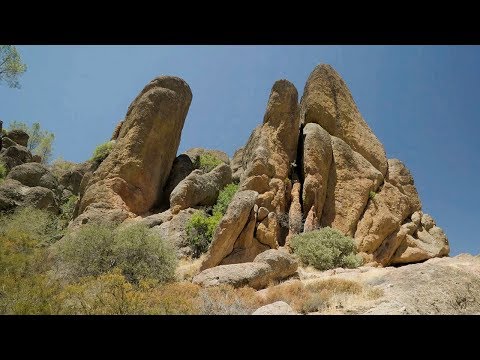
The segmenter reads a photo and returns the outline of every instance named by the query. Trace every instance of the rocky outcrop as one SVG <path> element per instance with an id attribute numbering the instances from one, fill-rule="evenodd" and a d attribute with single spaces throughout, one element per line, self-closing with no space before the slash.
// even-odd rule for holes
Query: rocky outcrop
<path id="1" fill-rule="evenodd" d="M 302 174 L 304 179 L 302 197 L 304 213 L 305 219 L 311 211 L 310 218 L 314 218 L 310 227 L 314 229 L 319 227 L 319 222 L 321 218 L 325 201 L 327 190 L 329 172 L 332 161 L 332 146 L 330 134 L 319 125 L 315 123 L 307 123 L 303 129 L 303 149 Z"/>
<path id="2" fill-rule="evenodd" d="M 383 181 L 383 176 L 379 171 L 361 155 L 355 151 L 342 140 L 336 137 L 332 136 L 333 161 L 328 178 L 327 193 L 321 221 L 322 226 L 329 226 L 339 230 L 345 234 L 353 237 L 359 220 L 365 208 L 368 201 L 370 192 L 375 192 Z"/>
<path id="3" fill-rule="evenodd" d="M 218 197 L 219 192 L 221 189 L 232 181 L 231 175 L 232 177 L 231 168 L 226 164 L 220 164 L 208 173 L 204 174 L 202 170 L 195 170 L 191 173 L 175 187 L 170 196 L 170 206 L 172 213 L 176 213 L 181 210 L 199 205 L 208 206 L 214 205 Z"/>
<path id="4" fill-rule="evenodd" d="M 243 160 L 244 148 L 242 147 L 238 149 L 237 149 L 234 154 L 230 165 L 232 169 L 232 179 L 235 183 L 239 183 L 244 170 L 243 167 Z"/>
<path id="5" fill-rule="evenodd" d="M 472 314 L 480 313 L 480 257 L 466 254 L 462 254 L 454 257 L 433 258 L 419 264 L 411 264 L 399 267 L 364 267 L 356 269 L 338 269 L 315 273 L 309 273 L 299 270 L 300 279 L 306 284 L 320 280 L 344 279 L 356 282 L 364 289 L 363 293 L 377 294 L 374 296 L 356 296 L 354 301 L 343 301 L 340 306 L 335 309 L 337 313 L 345 314 L 390 315 L 449 315 Z"/>
<path id="6" fill-rule="evenodd" d="M 290 307 L 291 306 L 283 301 L 276 301 L 276 302 L 266 305 L 263 306 L 259 308 L 252 313 L 252 315 L 299 315 Z"/>
<path id="7" fill-rule="evenodd" d="M 114 147 L 108 156 L 91 176 L 80 200 L 78 213 L 81 214 L 94 209 L 107 211 L 114 210 L 122 212 L 126 217 L 131 217 L 148 212 L 158 200 L 162 198 L 162 192 L 170 172 L 180 140 L 180 136 L 192 97 L 191 90 L 184 80 L 176 77 L 162 76 L 151 81 L 141 92 L 129 107 Z"/>
<path id="8" fill-rule="evenodd" d="M 419 262 L 432 258 L 446 256 L 450 250 L 448 240 L 445 234 L 441 228 L 437 227 L 433 219 L 430 215 L 419 212 L 411 216 L 413 218 L 421 216 L 421 220 L 420 224 L 413 222 L 409 222 L 412 234 L 407 233 L 402 240 L 395 238 L 394 243 L 400 243 L 390 261 L 391 264 L 401 264 Z"/>
<path id="9" fill-rule="evenodd" d="M 306 84 L 300 106 L 297 102 L 297 92 L 294 86 L 286 80 L 277 81 L 273 86 L 262 125 L 254 129 L 245 146 L 236 151 L 231 163 L 234 181 L 240 181 L 240 190 L 252 190 L 258 193 L 255 203 L 256 215 L 251 213 L 247 223 L 242 223 L 243 228 L 236 233 L 238 239 L 229 238 L 227 247 L 233 253 L 223 252 L 223 260 L 215 264 L 247 262 L 262 249 L 259 245 L 269 248 L 284 246 L 293 235 L 329 226 L 355 238 L 358 249 L 367 263 L 376 263 L 381 265 L 414 262 L 449 254 L 448 241 L 442 230 L 432 225 L 433 219 L 427 221 L 431 231 L 411 223 L 413 214 L 421 209 L 421 203 L 411 174 L 402 162 L 396 159 L 387 160 L 383 146 L 370 129 L 362 117 L 345 83 L 329 65 L 319 65 L 312 72 Z"/>
<path id="10" fill-rule="evenodd" d="M 171 169 L 170 174 L 165 186 L 164 191 L 164 200 L 161 202 L 169 207 L 170 207 L 170 196 L 172 192 L 178 184 L 188 176 L 194 169 L 194 165 L 189 156 L 182 154 L 175 158 Z"/>
<path id="11" fill-rule="evenodd" d="M 8 179 L 0 183 L 0 211 L 11 211 L 18 207 L 26 207 L 30 206 L 35 208 L 49 211 L 53 213 L 58 213 L 58 202 L 53 191 L 45 187 L 37 186 L 29 187 L 14 179 Z"/>
<path id="12" fill-rule="evenodd" d="M 201 270 L 210 268 L 220 264 L 222 260 L 232 253 L 235 243 L 246 226 L 258 195 L 255 191 L 248 190 L 237 192 L 230 203 L 224 216 L 220 222 L 213 236 L 211 245 L 201 266 Z"/>
<path id="13" fill-rule="evenodd" d="M 7 133 L 7 137 L 17 144 L 22 146 L 27 147 L 29 138 L 29 136 L 25 131 L 17 129 L 13 130 L 12 130 Z"/>
<path id="14" fill-rule="evenodd" d="M 30 151 L 26 147 L 19 145 L 14 145 L 7 148 L 3 148 L 0 152 L 0 162 L 4 163 L 8 170 L 12 169 L 16 166 L 26 163 L 32 162 L 32 155 Z"/>
<path id="15" fill-rule="evenodd" d="M 31 187 L 35 187 L 37 186 L 49 189 L 55 191 L 58 187 L 58 183 L 56 179 L 52 174 L 47 167 L 41 164 L 32 162 L 20 165 L 13 168 L 7 175 L 6 179 L 10 179 L 15 180 L 26 186 Z"/>
<path id="16" fill-rule="evenodd" d="M 235 287 L 249 286 L 258 289 L 265 288 L 271 281 L 278 281 L 287 278 L 296 272 L 298 265 L 294 257 L 286 252 L 278 250 L 267 250 L 256 257 L 253 262 L 248 262 L 239 264 L 221 265 L 203 271 L 193 278 L 193 283 L 205 286 L 215 286 L 225 284 Z"/>
<path id="17" fill-rule="evenodd" d="M 330 65 L 322 64 L 316 67 L 310 75 L 305 86 L 301 102 L 301 120 L 303 124 L 317 123 L 331 135 L 340 138 L 376 168 L 383 176 L 387 172 L 387 160 L 384 148 L 362 117 L 345 82 Z"/>

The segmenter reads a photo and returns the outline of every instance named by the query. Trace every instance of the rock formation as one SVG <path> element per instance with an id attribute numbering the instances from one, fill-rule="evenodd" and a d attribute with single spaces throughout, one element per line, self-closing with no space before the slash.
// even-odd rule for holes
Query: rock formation
<path id="1" fill-rule="evenodd" d="M 107 213 L 111 210 L 117 213 L 116 218 L 121 220 L 141 214 L 147 213 L 163 196 L 163 190 L 169 175 L 179 145 L 181 133 L 192 97 L 191 91 L 186 82 L 179 78 L 164 76 L 153 80 L 146 86 L 132 103 L 128 110 L 120 130 L 114 147 L 108 156 L 90 177 L 80 200 L 78 211 L 80 215 L 76 221 L 87 222 L 91 219 L 89 212 L 97 217 L 98 211 Z"/>
<path id="2" fill-rule="evenodd" d="M 372 262 L 382 265 L 412 263 L 449 254 L 448 238 L 429 215 L 421 213 L 421 203 L 411 174 L 402 162 L 396 159 L 387 159 L 383 146 L 362 117 L 345 83 L 330 65 L 318 65 L 307 80 L 301 102 L 297 104 L 297 89 L 287 80 L 277 81 L 272 88 L 263 123 L 253 131 L 245 146 L 236 151 L 231 163 L 233 179 L 239 181 L 241 190 L 253 190 L 257 195 L 252 194 L 245 206 L 241 222 L 223 223 L 222 233 L 228 233 L 227 237 L 216 235 L 206 259 L 202 265 L 203 269 L 225 263 L 248 262 L 262 249 L 259 245 L 272 249 L 282 246 L 296 234 L 328 225 L 355 239 L 358 249 L 368 264 Z"/>

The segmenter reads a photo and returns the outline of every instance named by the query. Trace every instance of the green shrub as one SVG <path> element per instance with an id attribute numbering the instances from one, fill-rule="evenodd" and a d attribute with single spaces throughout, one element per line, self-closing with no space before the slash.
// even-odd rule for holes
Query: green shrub
<path id="1" fill-rule="evenodd" d="M 193 257 L 196 258 L 208 250 L 215 230 L 222 217 L 222 213 L 218 212 L 211 216 L 206 215 L 204 212 L 199 211 L 199 212 L 194 213 L 188 222 L 186 228 L 189 244 L 193 251 Z"/>
<path id="2" fill-rule="evenodd" d="M 50 240 L 57 233 L 58 219 L 53 215 L 45 210 L 41 210 L 30 207 L 25 207 L 23 208 L 18 208 L 14 213 L 7 215 L 1 215 L 0 220 L 0 234 L 10 238 L 12 241 L 23 240 L 33 241 L 37 244 Z"/>
<path id="3" fill-rule="evenodd" d="M 0 162 L 0 184 L 7 175 L 8 173 L 7 168 L 4 163 Z"/>
<path id="4" fill-rule="evenodd" d="M 140 280 L 149 278 L 157 280 L 161 282 L 167 282 L 173 279 L 177 262 L 175 250 L 161 238 L 145 226 L 138 224 L 119 229 L 115 234 L 115 240 L 112 248 L 116 265 L 121 269 L 124 276 L 132 283 L 138 283 Z"/>
<path id="5" fill-rule="evenodd" d="M 300 258 L 305 265 L 311 265 L 320 270 L 332 269 L 338 267 L 354 268 L 360 266 L 362 262 L 361 258 L 355 256 L 356 252 L 355 244 L 353 239 L 344 235 L 338 231 L 329 227 L 326 227 L 321 229 L 297 235 L 292 238 L 291 245 L 293 250 Z"/>
<path id="6" fill-rule="evenodd" d="M 61 219 L 66 223 L 67 223 L 72 219 L 78 199 L 78 196 L 74 195 L 71 195 L 65 203 L 61 205 Z"/>
<path id="7" fill-rule="evenodd" d="M 214 168 L 222 163 L 223 162 L 216 157 L 210 154 L 206 153 L 203 154 L 197 157 L 194 163 L 195 168 L 203 170 L 204 173 L 207 173 L 214 169 Z"/>
<path id="8" fill-rule="evenodd" d="M 109 154 L 113 148 L 115 143 L 114 141 L 110 141 L 108 142 L 107 142 L 97 146 L 94 151 L 91 160 L 95 161 L 99 163 L 106 159 L 106 158 Z"/>
<path id="9" fill-rule="evenodd" d="M 52 162 L 51 165 L 50 169 L 53 174 L 58 178 L 59 178 L 66 172 L 70 170 L 77 165 L 76 163 L 64 160 L 63 158 L 59 157 Z"/>
<path id="10" fill-rule="evenodd" d="M 60 262 L 64 267 L 67 277 L 75 279 L 87 276 L 96 276 L 109 272 L 115 267 L 119 268 L 124 276 L 131 282 L 136 283 L 143 278 L 152 278 L 161 282 L 165 282 L 173 279 L 177 260 L 174 249 L 169 246 L 157 235 L 144 226 L 139 224 L 123 227 L 116 229 L 109 225 L 87 224 L 76 231 L 69 233 L 57 246 L 57 252 Z"/>
<path id="11" fill-rule="evenodd" d="M 376 192 L 372 191 L 370 191 L 369 194 L 369 199 L 373 200 L 375 198 L 376 194 Z"/>
<path id="12" fill-rule="evenodd" d="M 220 213 L 223 215 L 225 214 L 228 207 L 233 197 L 237 191 L 239 187 L 239 185 L 235 184 L 227 184 L 220 192 L 217 201 L 213 209 L 213 213 Z"/>

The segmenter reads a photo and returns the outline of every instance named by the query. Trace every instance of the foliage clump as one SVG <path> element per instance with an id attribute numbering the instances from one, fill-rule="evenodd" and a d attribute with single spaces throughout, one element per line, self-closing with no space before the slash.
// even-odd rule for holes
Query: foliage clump
<path id="1" fill-rule="evenodd" d="M 213 208 L 213 215 L 209 216 L 205 212 L 201 211 L 195 212 L 188 222 L 186 227 L 189 244 L 193 251 L 193 257 L 196 258 L 207 251 L 213 238 L 213 235 L 219 223 L 226 211 L 234 195 L 238 189 L 238 185 L 234 184 L 229 184 L 220 191 L 217 201 Z"/>
<path id="2" fill-rule="evenodd" d="M 206 153 L 200 155 L 195 159 L 194 166 L 197 169 L 201 169 L 205 173 L 207 173 L 214 169 L 218 165 L 222 164 L 222 161 L 213 155 Z"/>
<path id="3" fill-rule="evenodd" d="M 356 256 L 356 247 L 353 239 L 330 227 L 326 227 L 317 230 L 296 235 L 291 240 L 291 246 L 295 254 L 297 254 L 305 265 L 310 265 L 319 270 L 326 270 L 338 267 L 349 268 L 356 268 L 362 264 L 362 259 Z"/>
<path id="4" fill-rule="evenodd" d="M 111 141 L 104 143 L 97 146 L 94 151 L 91 160 L 96 161 L 94 162 L 100 163 L 107 158 L 113 148 L 115 144 L 115 141 Z"/>

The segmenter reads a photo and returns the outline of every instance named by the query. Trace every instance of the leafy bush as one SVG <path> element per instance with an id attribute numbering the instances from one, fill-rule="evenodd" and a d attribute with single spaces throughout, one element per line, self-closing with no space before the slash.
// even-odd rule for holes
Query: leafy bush
<path id="1" fill-rule="evenodd" d="M 193 251 L 193 257 L 196 258 L 208 250 L 215 230 L 223 215 L 219 211 L 210 216 L 207 215 L 203 212 L 199 211 L 199 212 L 194 213 L 188 222 L 186 228 L 189 244 Z"/>
<path id="2" fill-rule="evenodd" d="M 320 270 L 325 270 L 339 267 L 354 268 L 359 266 L 363 263 L 360 258 L 355 256 L 356 252 L 355 244 L 352 238 L 344 235 L 338 231 L 329 227 L 326 227 L 321 229 L 297 235 L 292 238 L 291 242 L 291 246 L 293 250 L 300 258 L 305 265 L 311 265 Z"/>
<path id="3" fill-rule="evenodd" d="M 228 207 L 233 197 L 237 191 L 239 187 L 239 185 L 235 184 L 227 184 L 220 192 L 217 201 L 213 209 L 213 214 L 218 213 L 222 214 L 222 216 L 225 214 Z"/>
<path id="4" fill-rule="evenodd" d="M 30 207 L 26 207 L 24 208 L 18 208 L 14 213 L 7 215 L 2 215 L 0 218 L 0 235 L 7 237 L 11 241 L 20 244 L 21 248 L 25 248 L 27 243 L 33 242 L 35 246 L 48 241 L 57 234 L 58 219 L 55 216 L 45 210 L 41 210 Z"/>
<path id="5" fill-rule="evenodd" d="M 63 175 L 63 174 L 77 165 L 76 163 L 64 160 L 63 158 L 59 157 L 52 162 L 51 165 L 50 169 L 53 174 L 58 178 Z"/>
<path id="6" fill-rule="evenodd" d="M 3 181 L 3 180 L 6 176 L 8 172 L 6 166 L 1 161 L 0 163 L 0 182 Z"/>
<path id="7" fill-rule="evenodd" d="M 105 160 L 113 148 L 115 143 L 114 141 L 110 141 L 105 143 L 104 143 L 97 146 L 94 151 L 91 160 L 101 163 L 104 159 Z"/>
<path id="8" fill-rule="evenodd" d="M 234 195 L 238 189 L 238 185 L 230 184 L 220 191 L 217 201 L 213 208 L 213 215 L 209 216 L 203 212 L 196 212 L 190 219 L 187 224 L 186 228 L 189 244 L 193 251 L 193 257 L 196 258 L 208 250 L 214 234 L 215 230 L 226 211 Z"/>
<path id="9" fill-rule="evenodd" d="M 61 219 L 68 223 L 72 218 L 78 200 L 78 196 L 74 195 L 71 195 L 65 203 L 61 205 Z"/>
<path id="10" fill-rule="evenodd" d="M 194 166 L 195 168 L 203 170 L 204 173 L 207 173 L 214 169 L 214 168 L 222 163 L 223 162 L 216 157 L 210 154 L 206 153 L 205 153 L 201 155 L 200 155 L 195 159 Z"/>
<path id="11" fill-rule="evenodd" d="M 110 271 L 115 267 L 119 268 L 128 281 L 135 283 L 144 278 L 152 278 L 161 282 L 165 282 L 173 279 L 177 260 L 174 249 L 169 246 L 159 237 L 146 227 L 138 224 L 114 229 L 109 225 L 87 224 L 67 235 L 57 246 L 58 255 L 68 277 L 77 278 L 88 276 L 96 276 Z"/>
<path id="12" fill-rule="evenodd" d="M 369 194 L 369 199 L 373 200 L 375 198 L 376 194 L 376 192 L 372 191 L 370 191 Z"/>
<path id="13" fill-rule="evenodd" d="M 115 234 L 114 239 L 115 240 L 112 249 L 116 265 L 121 269 L 123 274 L 129 282 L 136 283 L 141 279 L 150 278 L 155 279 L 161 282 L 167 282 L 173 279 L 177 263 L 177 259 L 173 248 L 145 226 L 138 224 L 119 229 Z"/>

